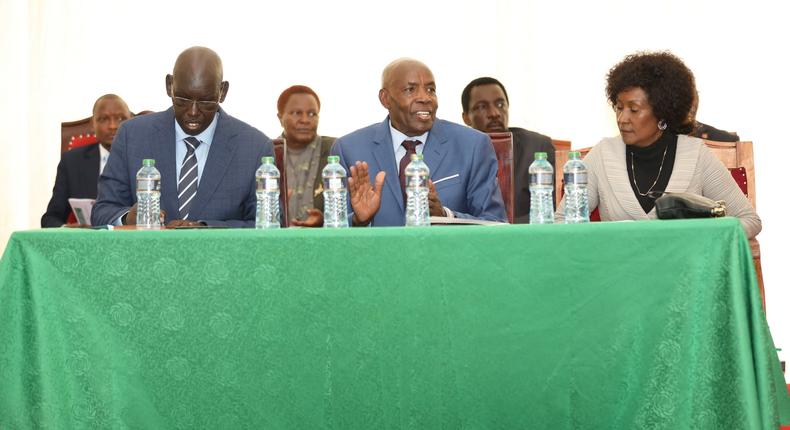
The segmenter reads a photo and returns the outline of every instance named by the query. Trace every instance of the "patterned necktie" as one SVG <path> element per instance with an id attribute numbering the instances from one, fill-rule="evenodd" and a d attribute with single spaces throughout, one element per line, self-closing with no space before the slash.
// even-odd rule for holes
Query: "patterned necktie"
<path id="1" fill-rule="evenodd" d="M 413 141 L 411 140 L 404 140 L 401 144 L 406 150 L 406 155 L 400 160 L 399 169 L 399 175 L 400 181 L 404 202 L 406 201 L 405 182 L 405 170 L 407 166 L 411 160 L 411 155 L 416 153 L 416 149 L 417 145 L 423 143 L 418 140 Z"/>
<path id="2" fill-rule="evenodd" d="M 182 163 L 178 184 L 178 193 L 179 215 L 180 219 L 187 219 L 192 201 L 196 194 L 197 190 L 198 171 L 197 160 L 194 152 L 201 142 L 196 138 L 191 136 L 183 139 L 187 149 L 187 153 Z"/>

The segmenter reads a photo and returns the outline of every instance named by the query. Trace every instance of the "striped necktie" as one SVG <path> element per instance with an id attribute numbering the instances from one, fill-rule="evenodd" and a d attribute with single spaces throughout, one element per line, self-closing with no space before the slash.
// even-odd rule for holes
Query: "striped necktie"
<path id="1" fill-rule="evenodd" d="M 178 184 L 178 193 L 179 215 L 180 219 L 187 219 L 192 201 L 196 194 L 198 183 L 198 170 L 197 159 L 194 152 L 201 142 L 196 138 L 191 136 L 183 139 L 187 149 L 187 153 L 182 163 Z"/>

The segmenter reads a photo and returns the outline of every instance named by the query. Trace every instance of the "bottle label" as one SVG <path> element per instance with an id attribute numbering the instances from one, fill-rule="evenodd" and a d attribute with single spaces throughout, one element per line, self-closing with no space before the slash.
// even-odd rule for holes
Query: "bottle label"
<path id="1" fill-rule="evenodd" d="M 343 183 L 342 178 L 329 178 L 329 189 L 332 190 L 339 190 L 343 188 Z"/>
<path id="2" fill-rule="evenodd" d="M 573 174 L 569 173 L 564 173 L 563 178 L 564 176 L 564 183 L 567 185 L 587 185 L 588 181 L 588 177 L 586 172 L 578 172 Z"/>
<path id="3" fill-rule="evenodd" d="M 530 173 L 529 175 L 530 181 L 530 185 L 546 185 L 550 186 L 553 185 L 553 174 L 546 172 L 547 173 L 540 172 L 542 173 Z"/>
<path id="4" fill-rule="evenodd" d="M 137 181 L 137 191 L 160 191 L 160 182 L 152 179 L 141 179 Z"/>
<path id="5" fill-rule="evenodd" d="M 419 175 L 406 175 L 406 186 L 410 188 L 414 187 L 415 188 L 423 188 L 423 187 L 427 188 L 427 177 Z"/>
<path id="6" fill-rule="evenodd" d="M 276 179 L 271 178 L 267 178 L 265 181 L 265 187 L 266 191 L 279 191 L 278 180 Z"/>

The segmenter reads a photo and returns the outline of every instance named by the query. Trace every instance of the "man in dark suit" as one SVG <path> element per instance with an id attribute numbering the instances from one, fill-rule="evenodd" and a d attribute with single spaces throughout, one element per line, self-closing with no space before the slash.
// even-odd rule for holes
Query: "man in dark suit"
<path id="1" fill-rule="evenodd" d="M 528 169 L 530 164 L 534 161 L 534 152 L 547 152 L 548 160 L 554 168 L 563 168 L 555 165 L 555 150 L 550 137 L 531 131 L 522 128 L 508 127 L 508 118 L 509 100 L 505 88 L 498 80 L 488 77 L 481 77 L 470 82 L 464 89 L 462 93 L 462 116 L 465 123 L 473 128 L 487 133 L 492 132 L 504 132 L 509 131 L 513 134 L 514 182 L 514 223 L 529 223 L 530 198 Z"/>
<path id="2" fill-rule="evenodd" d="M 272 142 L 263 133 L 243 122 L 228 115 L 219 105 L 225 98 L 230 84 L 223 80 L 222 61 L 214 51 L 203 47 L 192 47 L 181 53 L 175 63 L 173 74 L 166 76 L 166 90 L 174 105 L 165 111 L 141 116 L 124 123 L 118 132 L 106 168 L 100 177 L 97 202 L 92 211 L 93 225 L 115 224 L 136 224 L 136 174 L 142 165 L 142 159 L 154 159 L 161 174 L 161 207 L 165 223 L 170 227 L 207 225 L 212 226 L 250 227 L 254 225 L 256 205 L 255 174 L 263 156 L 273 156 Z"/>
<path id="3" fill-rule="evenodd" d="M 349 189 L 353 226 L 402 226 L 405 222 L 404 198 L 399 176 L 400 160 L 412 151 L 423 155 L 431 175 L 429 198 L 430 215 L 491 220 L 505 222 L 506 218 L 503 200 L 496 180 L 497 162 L 488 136 L 473 130 L 435 117 L 438 103 L 434 78 L 429 68 L 421 62 L 410 59 L 400 59 L 389 64 L 382 73 L 382 87 L 379 93 L 379 100 L 389 113 L 383 122 L 366 127 L 338 139 L 332 149 L 332 153 L 340 156 L 341 164 L 350 170 Z M 369 176 L 375 176 L 375 184 L 371 184 Z"/>
<path id="4" fill-rule="evenodd" d="M 91 123 L 98 142 L 97 143 L 76 148 L 64 153 L 58 166 L 52 197 L 41 220 L 41 227 L 59 227 L 66 224 L 71 210 L 68 198 L 82 198 L 95 199 L 97 195 L 97 185 L 99 176 L 105 165 L 115 135 L 121 123 L 133 116 L 124 100 L 114 94 L 106 94 L 97 99 L 94 105 Z"/>
<path id="5" fill-rule="evenodd" d="M 704 139 L 721 142 L 738 142 L 740 139 L 736 133 L 718 129 L 706 124 L 695 121 L 694 124 L 694 129 L 687 135 L 697 137 Z"/>
<path id="6" fill-rule="evenodd" d="M 692 131 L 688 133 L 689 136 L 698 137 L 703 139 L 721 142 L 737 142 L 741 139 L 736 133 L 718 129 L 707 124 L 697 121 L 696 117 L 699 101 L 699 95 L 695 91 L 692 107 L 689 113 L 689 119 L 693 126 Z"/>

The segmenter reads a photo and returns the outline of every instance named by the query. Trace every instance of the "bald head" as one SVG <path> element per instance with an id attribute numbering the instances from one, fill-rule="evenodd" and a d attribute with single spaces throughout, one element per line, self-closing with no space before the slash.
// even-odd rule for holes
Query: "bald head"
<path id="1" fill-rule="evenodd" d="M 223 77 L 223 69 L 221 60 L 217 53 L 209 48 L 196 46 L 184 50 L 177 58 L 173 70 L 173 74 L 176 79 L 183 77 L 191 77 L 207 75 L 206 78 L 216 79 L 217 82 L 221 82 Z"/>
<path id="2" fill-rule="evenodd" d="M 217 53 L 207 47 L 191 47 L 182 52 L 177 58 L 173 70 L 173 74 L 166 77 L 166 88 L 168 96 L 172 97 L 175 117 L 183 131 L 191 135 L 198 135 L 209 127 L 219 107 L 218 103 L 223 102 L 229 87 L 229 83 L 223 80 L 223 69 L 221 60 Z"/>
<path id="3" fill-rule="evenodd" d="M 415 68 L 419 69 L 423 69 L 431 73 L 429 68 L 423 63 L 417 60 L 410 58 L 401 58 L 393 61 L 386 66 L 382 72 L 381 81 L 381 88 L 386 88 L 390 87 L 395 79 L 406 70 Z"/>

